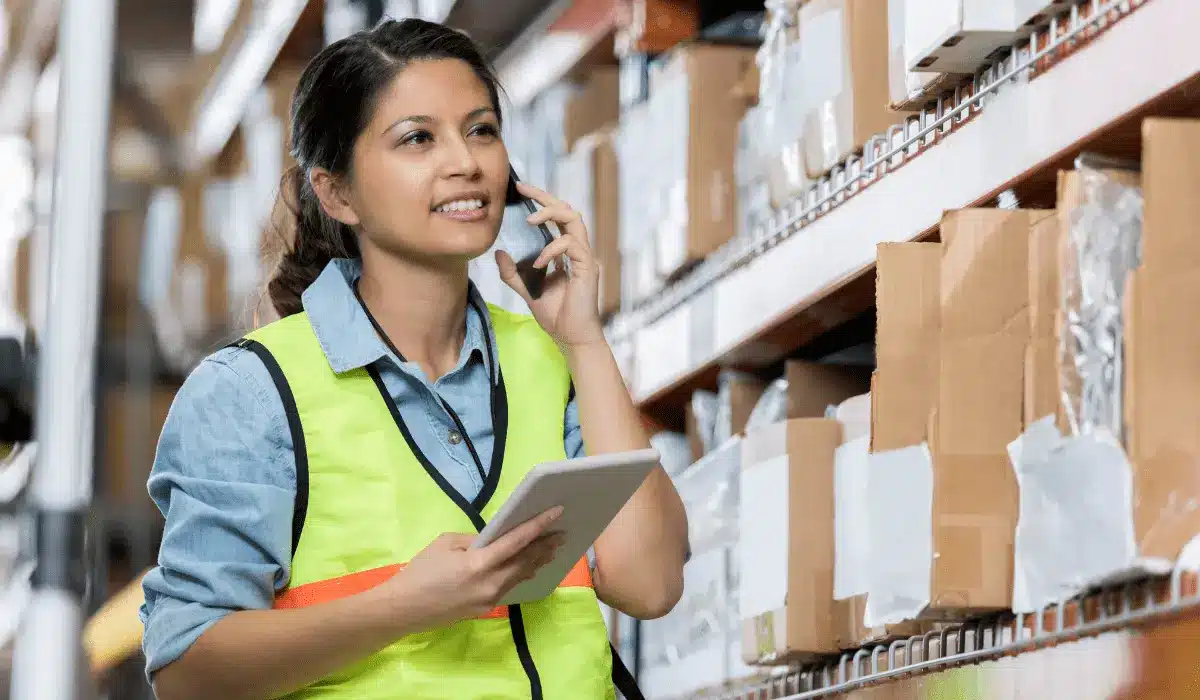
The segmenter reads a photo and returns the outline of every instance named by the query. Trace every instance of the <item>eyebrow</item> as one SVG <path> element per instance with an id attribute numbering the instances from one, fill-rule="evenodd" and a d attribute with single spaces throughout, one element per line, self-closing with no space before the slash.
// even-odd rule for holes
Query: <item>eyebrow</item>
<path id="1" fill-rule="evenodd" d="M 426 115 L 410 115 L 396 120 L 382 132 L 387 134 L 400 124 L 407 122 L 412 122 L 418 124 L 428 124 L 437 121 L 434 117 Z M 470 121 L 489 113 L 496 113 L 492 107 L 484 106 L 475 109 L 466 115 L 464 121 Z"/>

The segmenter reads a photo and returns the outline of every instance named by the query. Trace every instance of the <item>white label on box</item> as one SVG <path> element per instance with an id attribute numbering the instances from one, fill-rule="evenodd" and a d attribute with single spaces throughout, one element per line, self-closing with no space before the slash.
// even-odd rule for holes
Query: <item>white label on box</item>
<path id="1" fill-rule="evenodd" d="M 750 619 L 785 606 L 788 587 L 789 509 L 789 457 L 784 454 L 742 470 L 740 483 L 739 534 L 741 547 L 740 610 L 743 619 Z"/>
<path id="2" fill-rule="evenodd" d="M 846 86 L 845 76 L 846 50 L 844 16 L 840 9 L 826 11 L 805 21 L 801 28 L 801 42 L 805 107 L 809 109 L 835 98 Z"/>
<path id="3" fill-rule="evenodd" d="M 1095 580 L 1102 579 L 1131 566 L 1137 555 L 1133 516 L 1133 470 L 1120 444 L 1106 432 L 1065 439 L 1056 427 L 1053 415 L 1033 423 L 1023 435 L 1009 445 L 1009 453 L 1020 491 L 1019 520 L 1015 531 L 1013 611 L 1026 613 L 1071 598 Z"/>
<path id="4" fill-rule="evenodd" d="M 868 501 L 869 455 L 869 434 L 855 439 L 840 446 L 835 453 L 835 555 L 834 600 L 842 600 L 867 593 L 869 582 L 868 570 L 871 556 L 871 513 Z"/>
<path id="5" fill-rule="evenodd" d="M 929 604 L 933 555 L 932 519 L 933 473 L 932 457 L 926 444 L 918 446 L 871 454 L 868 461 L 868 500 L 872 523 L 868 600 L 863 623 L 870 628 L 915 619 Z"/>

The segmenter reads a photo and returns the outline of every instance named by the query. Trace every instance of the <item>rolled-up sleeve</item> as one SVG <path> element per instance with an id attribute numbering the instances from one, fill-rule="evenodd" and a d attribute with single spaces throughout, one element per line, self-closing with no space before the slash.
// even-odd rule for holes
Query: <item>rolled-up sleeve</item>
<path id="1" fill-rule="evenodd" d="M 144 628 L 143 644 L 148 676 L 182 656 L 199 637 L 226 614 L 243 609 L 267 609 L 289 576 L 292 518 L 296 486 L 295 459 L 282 402 L 260 359 L 245 350 L 228 348 L 204 360 L 181 387 L 165 421 L 148 485 L 149 493 L 166 520 L 157 566 L 143 580 L 145 600 L 140 612 Z"/>
<path id="2" fill-rule="evenodd" d="M 572 387 L 571 395 L 566 408 L 564 419 L 564 445 L 566 456 L 569 460 L 586 456 L 586 450 L 584 442 L 576 396 Z"/>

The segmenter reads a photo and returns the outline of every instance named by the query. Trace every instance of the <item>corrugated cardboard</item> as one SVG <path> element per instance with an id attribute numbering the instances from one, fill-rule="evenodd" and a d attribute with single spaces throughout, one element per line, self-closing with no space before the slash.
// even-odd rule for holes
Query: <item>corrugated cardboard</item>
<path id="1" fill-rule="evenodd" d="M 619 69 L 615 66 L 601 66 L 592 70 L 577 92 L 566 102 L 563 115 L 563 130 L 566 150 L 569 151 L 573 149 L 577 141 L 587 135 L 605 128 L 617 122 L 619 118 Z"/>
<path id="2" fill-rule="evenodd" d="M 1195 193 L 1200 186 L 1200 121 L 1147 120 L 1143 126 L 1144 219 L 1142 267 L 1134 273 L 1127 302 L 1126 406 L 1128 445 L 1135 476 L 1135 530 L 1142 556 L 1175 559 L 1183 548 L 1200 530 L 1200 510 L 1194 506 L 1200 498 L 1200 429 L 1200 325 L 1191 321 L 1200 305 L 1200 282 L 1195 269 L 1200 259 L 1200 211 Z"/>
<path id="3" fill-rule="evenodd" d="M 804 121 L 805 168 L 811 178 L 820 177 L 844 158 L 860 149 L 874 135 L 886 132 L 897 120 L 889 109 L 889 40 L 887 3 L 880 0 L 814 0 L 800 9 L 801 45 L 817 48 L 805 48 L 804 81 L 807 111 Z"/>
<path id="4" fill-rule="evenodd" d="M 1023 365 L 1029 337 L 1028 282 L 1029 241 L 1032 225 L 1053 213 L 1024 210 L 970 209 L 947 213 L 942 222 L 940 369 L 935 426 L 930 442 L 934 457 L 934 553 L 929 618 L 953 618 L 976 612 L 1011 607 L 1013 536 L 1018 510 L 1018 493 L 1006 446 L 1021 434 L 1023 414 Z"/>
<path id="5" fill-rule="evenodd" d="M 917 445 L 925 441 L 929 412 L 936 403 L 939 367 L 938 338 L 941 310 L 940 283 L 941 245 L 937 243 L 890 243 L 877 246 L 877 326 L 876 347 L 877 367 L 874 380 L 873 400 L 872 451 L 879 452 Z"/>
<path id="6" fill-rule="evenodd" d="M 788 419 L 825 417 L 827 406 L 839 404 L 846 399 L 868 392 L 871 384 L 871 372 L 869 368 L 843 366 L 797 360 L 790 360 L 786 363 L 785 374 L 788 384 Z"/>
<path id="7" fill-rule="evenodd" d="M 617 159 L 611 130 L 603 130 L 583 137 L 576 141 L 572 152 L 559 160 L 555 175 L 559 196 L 570 203 L 581 215 L 588 230 L 590 243 L 600 267 L 598 303 L 601 314 L 607 316 L 617 311 L 620 305 L 621 279 L 621 262 L 619 232 L 619 176 Z"/>
<path id="8" fill-rule="evenodd" d="M 736 190 L 734 172 L 737 144 L 737 126 L 746 111 L 745 101 L 732 99 L 730 93 L 754 60 L 754 52 L 748 48 L 695 43 L 681 46 L 672 55 L 654 82 L 657 93 L 651 99 L 657 101 L 666 93 L 672 99 L 684 99 L 686 104 L 675 106 L 686 119 L 685 124 L 660 124 L 662 140 L 684 137 L 683 163 L 661 162 L 652 164 L 642 163 L 639 167 L 681 168 L 669 193 L 673 200 L 666 219 L 658 226 L 655 264 L 660 278 L 668 278 L 716 250 L 733 236 L 736 228 Z"/>
<path id="9" fill-rule="evenodd" d="M 1032 227 L 1029 249 L 1029 298 L 1030 342 L 1026 349 L 1023 424 L 1027 426 L 1048 415 L 1058 415 L 1060 429 L 1065 428 L 1065 419 L 1061 410 L 1058 363 L 1059 351 L 1057 320 L 1061 304 L 1060 255 L 1061 217 L 1053 216 L 1041 220 Z"/>
<path id="10" fill-rule="evenodd" d="M 742 651 L 746 663 L 776 664 L 802 660 L 839 651 L 839 638 L 835 623 L 833 592 L 834 543 L 834 457 L 842 438 L 841 425 L 834 419 L 801 419 L 775 424 L 748 435 L 742 444 L 743 472 L 762 468 L 776 458 L 786 458 L 786 483 L 779 486 L 787 489 L 787 531 L 778 534 L 787 538 L 786 597 L 784 605 L 763 615 L 742 621 Z M 746 548 L 744 541 L 741 556 L 742 580 L 770 571 L 781 572 L 778 562 L 761 561 L 763 554 Z M 754 506 L 743 502 L 743 508 Z"/>

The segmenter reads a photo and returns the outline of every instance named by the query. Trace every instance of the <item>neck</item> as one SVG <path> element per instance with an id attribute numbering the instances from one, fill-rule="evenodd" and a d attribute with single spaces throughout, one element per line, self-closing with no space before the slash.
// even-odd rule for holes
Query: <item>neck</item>
<path id="1" fill-rule="evenodd" d="M 370 312 L 406 360 L 418 363 L 432 382 L 456 366 L 465 338 L 465 321 L 469 280 L 466 265 L 437 268 L 404 260 L 392 255 L 364 255 L 362 276 L 359 281 L 359 291 Z"/>

